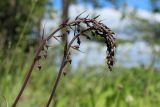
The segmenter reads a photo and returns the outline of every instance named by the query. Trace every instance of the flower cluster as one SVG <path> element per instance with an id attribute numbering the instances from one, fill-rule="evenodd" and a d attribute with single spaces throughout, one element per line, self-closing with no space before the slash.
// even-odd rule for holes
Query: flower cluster
<path id="1" fill-rule="evenodd" d="M 115 33 L 108 27 L 101 22 L 102 21 L 97 21 L 98 16 L 97 16 L 94 18 L 88 18 L 88 16 L 84 18 L 79 18 L 79 16 L 77 16 L 75 20 L 73 22 L 69 22 L 69 18 L 60 25 L 68 28 L 67 29 L 66 33 L 69 34 L 71 31 L 71 29 L 74 33 L 74 38 L 73 38 L 74 40 L 76 36 L 77 42 L 78 45 L 73 46 L 69 46 L 70 49 L 70 47 L 72 48 L 80 51 L 79 48 L 81 43 L 80 36 L 87 37 L 85 38 L 91 40 L 91 36 L 93 37 L 98 36 L 102 37 L 104 39 L 107 49 L 107 56 L 106 56 L 108 68 L 111 70 L 112 70 L 113 65 L 115 61 L 114 58 L 116 45 L 115 36 L 114 38 Z M 65 34 L 61 34 L 63 35 L 58 37 L 61 37 Z M 89 35 L 90 34 L 92 35 Z"/>

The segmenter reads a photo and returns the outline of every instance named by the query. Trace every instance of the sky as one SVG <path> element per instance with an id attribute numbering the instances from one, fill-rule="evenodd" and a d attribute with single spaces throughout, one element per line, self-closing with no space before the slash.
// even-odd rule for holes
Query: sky
<path id="1" fill-rule="evenodd" d="M 126 0 L 128 1 L 128 5 L 131 7 L 134 7 L 146 10 L 150 10 L 151 9 L 150 4 L 150 0 Z M 60 9 L 61 5 L 61 0 L 53 0 L 55 10 L 56 9 Z M 102 3 L 106 3 L 106 0 L 99 0 L 101 4 Z"/>
<path id="2" fill-rule="evenodd" d="M 150 47 L 144 42 L 139 41 L 132 44 L 131 43 L 127 43 L 122 46 L 123 45 L 119 45 L 117 48 L 118 53 L 116 57 L 117 61 L 117 64 L 122 64 L 125 66 L 136 66 L 140 64 L 138 63 L 144 64 L 148 64 L 150 60 L 151 55 Z M 126 35 L 124 31 L 128 31 L 124 28 L 130 24 L 130 19 L 126 18 L 125 20 L 120 20 L 121 16 L 122 16 L 122 12 L 118 10 L 111 8 L 106 8 L 110 6 L 112 5 L 108 5 L 103 8 L 96 9 L 92 8 L 88 8 L 87 6 L 87 12 L 82 15 L 86 16 L 88 11 L 91 14 L 96 13 L 101 14 L 100 19 L 106 19 L 102 22 L 112 29 L 114 29 L 115 30 L 117 34 L 117 38 L 125 39 L 126 40 L 129 38 L 134 37 L 134 34 L 129 32 L 129 37 L 127 33 Z M 106 53 L 106 47 L 100 47 L 102 46 L 97 44 L 88 42 L 81 44 L 80 50 L 86 53 L 73 53 L 73 67 L 79 66 L 78 65 L 80 61 L 83 61 L 88 63 L 86 64 L 92 65 L 96 64 L 95 65 L 104 63 L 105 62 L 104 58 Z M 149 10 L 151 9 L 149 0 L 127 0 L 128 2 L 129 7 L 135 7 L 139 9 L 136 14 L 143 18 L 147 20 L 158 20 L 156 21 L 160 22 L 160 14 L 157 14 L 153 16 Z M 72 18 L 76 17 L 77 15 L 78 14 L 82 12 L 86 9 L 86 5 L 81 5 L 84 3 L 76 5 L 71 5 L 69 11 L 69 17 Z M 61 7 L 61 0 L 53 0 L 55 10 L 56 9 L 60 9 Z M 47 23 L 47 25 L 53 27 L 57 21 L 52 20 L 52 22 Z M 102 3 L 104 3 L 105 0 L 98 0 Z M 125 58 L 121 56 L 125 55 Z M 99 57 L 94 57 L 98 55 Z M 118 29 L 118 30 L 115 29 L 119 28 Z M 56 18 L 59 19 L 61 18 Z M 138 54 L 140 53 L 141 55 Z M 78 55 L 79 57 L 76 56 Z M 131 57 L 134 56 L 136 57 Z"/>
<path id="3" fill-rule="evenodd" d="M 151 9 L 150 4 L 150 0 L 128 0 L 128 2 L 129 6 L 134 7 L 140 8 L 141 9 L 150 10 Z"/>

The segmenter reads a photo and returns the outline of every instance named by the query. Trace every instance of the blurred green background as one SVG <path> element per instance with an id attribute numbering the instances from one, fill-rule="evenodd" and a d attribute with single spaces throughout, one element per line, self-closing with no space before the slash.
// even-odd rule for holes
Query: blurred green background
<path id="1" fill-rule="evenodd" d="M 111 73 L 105 64 L 105 52 L 106 50 L 101 39 L 93 39 L 93 41 L 84 41 L 80 50 L 86 53 L 81 53 L 73 51 L 72 56 L 72 65 L 69 65 L 67 69 L 68 74 L 62 77 L 58 87 L 56 91 L 56 95 L 50 107 L 159 107 L 160 103 L 160 0 L 5 0 L 0 2 L 0 107 L 10 107 L 19 91 L 25 76 L 32 61 L 44 29 L 44 36 L 46 37 L 59 26 L 62 21 L 68 17 L 72 20 L 79 14 L 85 10 L 88 10 L 81 17 L 85 16 L 89 14 L 91 18 L 97 15 L 101 15 L 98 20 L 104 19 L 103 23 L 110 27 L 116 33 L 117 43 L 116 62 L 113 70 Z M 47 60 L 43 59 L 41 60 L 42 68 L 40 72 L 36 66 L 34 70 L 28 85 L 17 106 L 18 107 L 41 107 L 45 106 L 51 91 L 52 85 L 60 65 L 62 47 L 60 43 L 55 42 L 55 40 L 51 40 Z M 68 35 L 69 40 L 72 35 Z"/>

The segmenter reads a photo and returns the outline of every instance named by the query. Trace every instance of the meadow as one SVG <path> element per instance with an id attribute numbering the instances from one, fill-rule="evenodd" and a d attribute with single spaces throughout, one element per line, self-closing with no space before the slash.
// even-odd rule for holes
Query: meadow
<path id="1" fill-rule="evenodd" d="M 113 71 L 111 72 L 106 68 L 105 64 L 100 66 L 89 66 L 85 68 L 80 65 L 74 70 L 70 68 L 66 76 L 62 76 L 54 98 L 54 101 L 52 102 L 52 106 L 57 107 L 61 107 L 65 106 L 72 107 L 158 107 L 160 104 L 160 74 L 158 70 L 151 68 L 146 68 L 142 66 L 129 68 L 119 67 L 121 66 L 115 66 Z M 52 60 L 47 60 L 42 64 L 42 68 L 39 72 L 38 68 L 34 68 L 33 74 L 25 91 L 17 106 L 20 107 L 43 107 L 46 103 L 51 90 L 51 87 L 57 73 L 57 66 Z M 17 94 L 21 86 L 33 56 L 35 50 L 30 48 L 31 52 L 27 56 L 22 54 L 20 51 L 16 53 L 15 59 L 11 60 L 9 58 L 4 67 L 2 68 L 6 71 L 7 70 L 10 72 L 1 73 L 0 84 L 0 107 L 9 107 L 13 102 L 13 100 Z M 48 57 L 54 58 L 56 57 L 56 52 Z"/>

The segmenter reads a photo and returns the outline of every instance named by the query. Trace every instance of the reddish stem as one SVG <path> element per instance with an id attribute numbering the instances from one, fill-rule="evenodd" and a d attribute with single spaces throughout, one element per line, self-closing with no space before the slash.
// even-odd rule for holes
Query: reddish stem
<path id="1" fill-rule="evenodd" d="M 63 26 L 61 27 L 56 30 L 49 36 L 48 37 L 47 39 L 42 41 L 39 47 L 36 52 L 36 54 L 32 63 L 26 76 L 22 86 L 19 92 L 12 105 L 12 107 L 16 107 L 17 104 L 19 100 L 22 95 L 25 88 L 30 78 L 34 67 L 37 60 L 36 59 L 39 54 L 41 51 L 47 40 L 48 41 L 52 36 L 53 38 L 54 34 L 64 27 L 66 26 Z"/>
<path id="2" fill-rule="evenodd" d="M 30 67 L 25 79 L 21 88 L 18 95 L 17 96 L 13 104 L 12 103 L 12 107 L 16 107 L 17 104 L 26 86 L 32 73 L 34 67 L 37 60 L 36 59 L 39 54 L 41 50 L 41 49 L 45 43 L 44 40 L 40 45 L 37 51 L 33 61 Z"/>
<path id="3" fill-rule="evenodd" d="M 46 107 L 49 107 L 50 104 L 53 97 L 54 97 L 56 89 L 58 85 L 59 81 L 61 77 L 64 66 L 65 60 L 67 55 L 64 54 L 63 57 L 61 65 L 58 73 L 55 81 L 54 82 L 52 90 L 48 101 Z M 68 55 L 69 50 L 71 46 L 74 41 L 80 34 L 79 34 L 75 36 L 74 37 L 70 42 L 68 45 L 68 47 L 66 51 L 68 52 L 66 52 Z"/>

